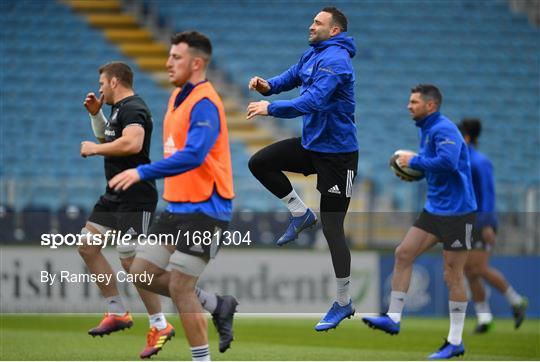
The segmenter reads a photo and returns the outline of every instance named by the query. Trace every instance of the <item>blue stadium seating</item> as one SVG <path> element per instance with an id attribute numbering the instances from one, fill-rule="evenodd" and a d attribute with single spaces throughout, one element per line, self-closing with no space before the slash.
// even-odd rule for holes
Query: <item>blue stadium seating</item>
<path id="1" fill-rule="evenodd" d="M 421 81 L 439 85 L 444 95 L 443 112 L 456 122 L 465 117 L 475 116 L 483 119 L 485 132 L 479 148 L 495 161 L 497 183 L 518 183 L 528 185 L 539 181 L 540 91 L 540 31 L 530 26 L 524 16 L 512 15 L 505 0 L 486 1 L 480 0 L 432 1 L 424 0 L 394 1 L 374 1 L 334 1 L 349 17 L 349 32 L 356 40 L 358 51 L 354 64 L 357 74 L 356 96 L 357 106 L 356 116 L 360 146 L 360 175 L 383 185 L 386 192 L 396 189 L 400 183 L 388 170 L 387 158 L 396 148 L 417 148 L 417 131 L 409 119 L 406 107 L 410 88 Z M 278 74 L 297 61 L 307 46 L 307 29 L 318 10 L 328 4 L 320 1 L 284 2 L 262 2 L 254 0 L 231 0 L 224 7 L 221 1 L 195 1 L 173 2 L 166 0 L 147 0 L 177 31 L 196 29 L 209 35 L 213 41 L 216 64 L 244 89 L 250 77 L 256 75 L 267 77 Z M 279 122 L 297 135 L 301 130 L 300 119 Z M 278 97 L 287 98 L 296 96 L 297 92 L 293 91 Z"/>
<path id="2" fill-rule="evenodd" d="M 360 177 L 372 179 L 383 192 L 395 192 L 397 207 L 405 202 L 397 196 L 404 185 L 388 171 L 387 158 L 396 148 L 417 148 L 417 131 L 409 119 L 406 107 L 410 87 L 420 82 L 430 82 L 440 86 L 444 95 L 443 112 L 456 121 L 465 116 L 478 116 L 485 122 L 485 131 L 480 147 L 495 163 L 497 183 L 527 185 L 539 182 L 540 122 L 539 118 L 540 32 L 529 25 L 524 17 L 511 14 L 505 0 L 405 1 L 335 1 L 349 17 L 349 33 L 356 38 L 358 50 L 354 63 L 357 72 L 356 115 L 360 145 Z M 81 104 L 86 92 L 98 89 L 97 67 L 110 60 L 123 60 L 132 65 L 136 73 L 135 86 L 153 112 L 155 123 L 151 158 L 159 158 L 161 154 L 161 122 L 168 94 L 104 38 L 100 31 L 88 25 L 84 19 L 59 2 L 3 0 L 0 4 L 1 37 L 0 54 L 1 165 L 0 170 L 2 203 L 15 191 L 14 207 L 19 211 L 27 204 L 44 204 L 54 209 L 66 204 L 75 204 L 90 208 L 105 187 L 101 158 L 79 158 L 79 141 L 93 139 L 87 115 Z M 256 74 L 266 77 L 279 73 L 298 60 L 307 43 L 307 28 L 316 12 L 328 3 L 320 1 L 286 2 L 262 2 L 254 0 L 209 1 L 144 0 L 177 30 L 197 29 L 208 34 L 213 39 L 215 64 L 244 90 L 249 78 Z M 235 204 L 236 209 L 266 210 L 279 208 L 279 203 L 256 183 L 247 168 L 247 153 L 241 143 L 232 143 L 237 198 Z M 297 134 L 301 131 L 301 120 L 285 120 L 281 124 Z M 500 203 L 506 208 L 516 207 L 515 203 Z M 279 97 L 294 97 L 297 92 L 293 91 Z M 249 197 L 256 191 L 258 198 Z"/>
<path id="3" fill-rule="evenodd" d="M 124 60 L 134 67 L 136 74 L 135 83 L 137 91 L 148 101 L 156 119 L 160 119 L 163 114 L 162 104 L 167 100 L 167 92 L 156 86 L 149 76 L 142 72 L 113 46 L 106 41 L 101 32 L 89 26 L 84 19 L 70 10 L 67 6 L 54 2 L 14 1 L 3 1 L 0 19 L 3 25 L 1 31 L 3 40 L 0 44 L 0 64 L 3 74 L 1 81 L 2 99 L 1 109 L 4 138 L 2 145 L 3 163 L 3 179 L 15 186 L 15 207 L 20 210 L 28 202 L 37 202 L 55 208 L 66 202 L 86 205 L 90 209 L 104 186 L 102 161 L 97 158 L 84 159 L 79 156 L 79 145 L 82 140 L 92 140 L 93 136 L 87 115 L 81 103 L 88 91 L 98 91 L 97 67 L 110 60 Z M 152 148 L 154 154 L 158 154 L 160 149 L 159 137 L 161 126 L 157 121 L 155 131 L 157 135 Z M 82 185 L 75 194 L 70 191 L 74 183 Z"/>
<path id="4" fill-rule="evenodd" d="M 0 204 L 0 242 L 5 243 L 14 240 L 14 235 L 16 224 L 15 214 L 14 209 L 8 206 Z"/>
<path id="5" fill-rule="evenodd" d="M 153 113 L 154 127 L 151 155 L 154 160 L 162 156 L 162 121 L 169 92 L 161 88 L 113 45 L 108 42 L 100 31 L 89 26 L 84 19 L 64 5 L 56 2 L 14 1 L 3 1 L 0 19 L 2 23 L 0 49 L 2 134 L 3 138 L 1 147 L 2 161 L 0 172 L 3 178 L 2 197 L 6 196 L 8 187 L 15 194 L 13 206 L 18 210 L 31 203 L 47 205 L 56 211 L 61 205 L 72 204 L 81 205 L 87 209 L 91 208 L 105 188 L 102 159 L 97 157 L 84 159 L 79 156 L 80 141 L 94 139 L 86 111 L 81 104 L 87 92 L 98 89 L 98 67 L 109 60 L 123 60 L 135 69 L 135 89 L 145 100 Z M 247 154 L 244 147 L 232 144 L 234 159 L 243 178 L 247 170 Z M 240 202 L 246 193 L 238 192 Z"/>

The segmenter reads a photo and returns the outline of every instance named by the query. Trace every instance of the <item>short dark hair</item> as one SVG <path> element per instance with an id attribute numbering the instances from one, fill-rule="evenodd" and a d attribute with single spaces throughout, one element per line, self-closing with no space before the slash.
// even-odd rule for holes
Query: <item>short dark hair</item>
<path id="1" fill-rule="evenodd" d="M 346 32 L 347 31 L 348 21 L 346 16 L 337 8 L 332 6 L 333 7 L 325 7 L 320 11 L 330 13 L 332 16 L 333 23 L 338 26 L 341 30 L 342 32 Z"/>
<path id="2" fill-rule="evenodd" d="M 431 84 L 418 84 L 417 86 L 411 89 L 411 93 L 420 93 L 422 97 L 425 101 L 434 101 L 437 105 L 438 108 L 440 108 L 442 104 L 442 95 L 439 89 L 435 86 Z"/>
<path id="3" fill-rule="evenodd" d="M 102 65 L 99 69 L 99 74 L 105 74 L 108 79 L 115 77 L 126 87 L 133 88 L 133 81 L 134 75 L 132 70 L 129 65 L 123 62 L 117 61 L 113 61 Z"/>
<path id="4" fill-rule="evenodd" d="M 171 36 L 171 44 L 176 45 L 181 43 L 185 43 L 191 48 L 195 49 L 200 52 L 208 58 L 207 60 L 209 61 L 211 57 L 212 53 L 212 47 L 210 39 L 205 35 L 199 32 L 195 31 L 186 31 L 178 33 Z"/>
<path id="5" fill-rule="evenodd" d="M 476 118 L 464 118 L 458 126 L 458 127 L 461 132 L 463 136 L 467 135 L 470 137 L 472 144 L 476 144 L 479 137 L 481 133 L 482 129 L 481 121 Z"/>

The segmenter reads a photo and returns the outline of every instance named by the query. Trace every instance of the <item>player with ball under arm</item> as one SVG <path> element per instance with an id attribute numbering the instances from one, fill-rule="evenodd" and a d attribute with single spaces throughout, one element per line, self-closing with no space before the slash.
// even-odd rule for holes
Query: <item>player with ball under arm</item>
<path id="1" fill-rule="evenodd" d="M 444 278 L 449 294 L 450 331 L 447 338 L 441 348 L 429 356 L 429 359 L 445 359 L 464 354 L 464 347 L 462 337 L 467 304 L 467 298 L 464 280 L 464 268 L 471 245 L 471 234 L 477 208 L 472 181 L 468 148 L 456 125 L 439 112 L 442 101 L 442 96 L 438 88 L 429 84 L 420 84 L 411 90 L 408 107 L 411 117 L 419 128 L 421 136 L 419 154 L 400 152 L 396 162 L 400 168 L 422 171 L 428 184 L 427 198 L 424 209 L 396 249 L 389 309 L 387 313 L 378 317 L 364 317 L 363 321 L 369 326 L 393 334 L 399 333 L 401 316 L 410 282 L 414 259 L 439 242 L 443 242 Z M 405 179 L 402 174 L 395 173 Z"/>

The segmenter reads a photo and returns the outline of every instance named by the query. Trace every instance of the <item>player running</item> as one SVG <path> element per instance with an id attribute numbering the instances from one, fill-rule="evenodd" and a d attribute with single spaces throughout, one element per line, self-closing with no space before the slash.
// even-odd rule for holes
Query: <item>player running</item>
<path id="1" fill-rule="evenodd" d="M 99 68 L 99 80 L 101 97 L 99 101 L 92 92 L 87 95 L 84 105 L 90 114 L 94 133 L 100 144 L 88 141 L 82 142 L 80 152 L 83 157 L 99 155 L 104 156 L 105 174 L 107 180 L 125 169 L 150 162 L 149 153 L 153 125 L 150 111 L 142 99 L 133 91 L 133 72 L 127 64 L 120 62 L 111 62 Z M 141 233 L 147 233 L 157 201 L 157 191 L 154 182 L 150 181 L 141 184 L 128 192 L 117 192 L 108 187 L 96 204 L 82 232 L 84 234 L 105 235 L 107 231 L 114 230 L 135 236 Z M 107 303 L 108 311 L 99 325 L 88 332 L 91 336 L 101 336 L 133 326 L 133 319 L 121 300 L 115 278 L 111 278 L 111 284 L 96 282 Z M 139 294 L 149 314 L 150 326 L 149 337 L 155 333 L 166 336 L 167 340 L 174 336 L 175 330 L 162 313 L 159 295 L 137 288 Z M 101 252 L 102 246 L 88 243 L 78 248 L 91 274 L 105 273 L 113 275 L 113 270 Z M 127 272 L 135 254 L 135 247 L 118 245 L 117 249 L 123 267 Z M 103 102 L 112 106 L 109 121 L 105 117 L 101 108 Z M 146 352 L 148 347 L 141 353 L 141 357 L 149 357 Z"/>
<path id="2" fill-rule="evenodd" d="M 81 142 L 81 156 L 86 157 L 100 155 L 104 156 L 106 180 L 110 180 L 113 176 L 126 169 L 149 163 L 150 142 L 153 125 L 150 111 L 142 99 L 133 92 L 133 72 L 127 64 L 120 62 L 111 62 L 99 68 L 100 100 L 92 92 L 87 95 L 84 104 L 90 115 L 93 131 L 100 144 L 87 141 Z M 157 202 L 157 192 L 154 181 L 146 181 L 127 191 L 118 192 L 107 186 L 106 191 L 96 204 L 81 234 L 103 235 L 113 230 L 131 234 L 133 238 L 142 233 L 147 234 Z M 165 343 L 174 336 L 175 331 L 162 312 L 159 296 L 138 287 L 137 290 L 149 314 L 150 328 L 147 337 L 147 345 L 140 354 L 140 358 L 148 358 L 160 351 Z M 107 303 L 107 312 L 99 325 L 88 332 L 93 336 L 101 336 L 132 327 L 133 320 L 123 303 L 114 277 L 109 284 L 96 282 Z M 102 246 L 88 243 L 78 248 L 91 274 L 101 273 L 113 274 L 112 268 L 101 252 Z M 128 246 L 118 245 L 117 249 L 123 268 L 128 271 L 135 255 L 135 245 Z M 110 120 L 106 119 L 101 108 L 103 102 L 112 106 Z"/>
<path id="3" fill-rule="evenodd" d="M 232 341 L 232 320 L 236 305 L 234 298 L 218 298 L 207 293 L 197 299 L 196 282 L 209 261 L 216 256 L 219 247 L 217 241 L 222 231 L 227 228 L 232 215 L 233 183 L 231 160 L 227 125 L 222 101 L 210 82 L 206 78 L 206 71 L 211 58 L 212 49 L 210 40 L 202 34 L 194 31 L 179 33 L 173 36 L 167 65 L 170 82 L 177 87 L 172 93 L 164 121 L 164 159 L 150 164 L 127 170 L 117 175 L 109 181 L 109 186 L 116 190 L 129 190 L 143 182 L 165 177 L 163 198 L 169 202 L 166 211 L 162 213 L 150 229 L 149 234 L 168 234 L 177 235 L 178 231 L 211 235 L 213 242 L 209 245 L 205 243 L 197 243 L 189 237 L 175 245 L 165 245 L 156 247 L 141 245 L 137 250 L 137 255 L 131 269 L 132 274 L 147 272 L 155 275 L 153 283 L 143 287 L 172 297 L 177 307 L 192 354 L 193 360 L 210 360 L 206 318 L 202 312 L 200 300 L 207 310 L 213 310 L 214 322 L 218 328 L 229 333 L 220 338 L 220 351 L 227 349 Z"/>
<path id="4" fill-rule="evenodd" d="M 410 282 L 414 260 L 439 242 L 443 242 L 444 277 L 449 293 L 450 330 L 447 338 L 441 348 L 429 356 L 429 359 L 444 359 L 465 354 L 462 338 L 467 302 L 463 271 L 471 245 L 471 234 L 477 206 L 473 189 L 468 149 L 462 136 L 454 123 L 439 112 L 442 101 L 442 95 L 437 87 L 427 84 L 420 84 L 411 90 L 408 108 L 412 118 L 421 131 L 420 148 L 418 155 L 402 154 L 397 161 L 400 167 L 407 167 L 424 172 L 428 186 L 427 199 L 424 209 L 399 245 L 396 249 L 389 309 L 387 313 L 379 317 L 366 317 L 362 320 L 372 328 L 379 329 L 391 334 L 399 334 L 401 316 Z"/>
<path id="5" fill-rule="evenodd" d="M 294 189 L 283 171 L 301 173 L 305 175 L 317 174 L 317 188 L 321 194 L 320 211 L 323 232 L 328 243 L 336 278 L 337 292 L 336 300 L 328 312 L 315 327 L 316 331 L 324 331 L 336 327 L 343 319 L 355 315 L 349 290 L 350 280 L 350 252 L 345 240 L 344 221 L 352 194 L 353 181 L 356 176 L 358 159 L 358 146 L 354 116 L 355 105 L 354 96 L 354 85 L 355 77 L 351 59 L 357 53 L 353 39 L 347 35 L 347 19 L 343 13 L 334 7 L 326 7 L 316 15 L 310 28 L 309 40 L 311 48 L 302 55 L 299 62 L 280 75 L 267 80 L 254 76 L 249 83 L 249 88 L 266 96 L 301 87 L 300 96 L 291 100 L 251 102 L 248 107 L 248 120 L 258 115 L 285 118 L 303 117 L 302 138 L 292 138 L 275 143 L 258 151 L 249 161 L 249 167 L 253 175 L 288 208 L 292 215 L 287 230 L 275 243 L 280 247 L 296 239 L 301 231 L 316 224 L 316 214 L 306 206 Z"/>
<path id="6" fill-rule="evenodd" d="M 473 230 L 473 236 L 472 249 L 469 254 L 465 268 L 465 272 L 471 291 L 477 317 L 477 324 L 475 328 L 475 333 L 487 333 L 493 326 L 493 318 L 486 296 L 482 278 L 489 283 L 505 296 L 512 309 L 516 329 L 518 329 L 524 320 L 528 301 L 514 290 L 499 270 L 489 266 L 489 260 L 490 252 L 496 241 L 496 232 L 498 225 L 497 217 L 495 211 L 495 188 L 493 176 L 493 165 L 485 155 L 476 150 L 478 139 L 481 133 L 481 122 L 477 119 L 465 119 L 458 125 L 468 146 L 470 156 L 472 175 L 472 179 L 478 207 L 476 224 Z"/>

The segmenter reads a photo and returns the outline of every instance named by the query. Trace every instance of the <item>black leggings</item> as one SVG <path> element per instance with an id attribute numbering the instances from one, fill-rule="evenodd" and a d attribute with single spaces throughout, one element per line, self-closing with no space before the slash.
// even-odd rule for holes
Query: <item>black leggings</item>
<path id="1" fill-rule="evenodd" d="M 294 189 L 283 171 L 293 172 L 308 175 L 318 173 L 312 161 L 312 154 L 303 148 L 297 139 L 287 139 L 265 147 L 252 156 L 249 162 L 249 167 L 253 175 L 271 192 L 280 199 L 288 195 Z M 336 278 L 342 278 L 350 276 L 350 266 L 351 260 L 350 251 L 346 243 L 343 224 L 351 198 L 321 194 L 320 207 L 320 214 L 323 233 L 328 243 Z"/>

